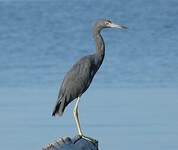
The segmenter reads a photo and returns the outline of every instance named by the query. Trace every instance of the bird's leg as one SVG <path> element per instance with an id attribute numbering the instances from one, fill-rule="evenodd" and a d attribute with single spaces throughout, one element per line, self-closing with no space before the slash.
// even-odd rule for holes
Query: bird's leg
<path id="1" fill-rule="evenodd" d="M 96 140 L 89 137 L 83 135 L 83 133 L 81 129 L 79 118 L 79 117 L 78 113 L 79 115 L 78 109 L 78 105 L 80 100 L 80 96 L 79 98 L 78 96 L 77 101 L 74 108 L 73 112 L 74 118 L 76 122 L 77 127 L 79 135 L 83 138 L 93 143 L 94 144 L 98 143 L 97 142 Z"/>
<path id="2" fill-rule="evenodd" d="M 74 108 L 73 112 L 74 118 L 76 122 L 77 127 L 79 135 L 82 136 L 83 134 L 81 130 L 80 121 L 79 122 L 78 111 L 78 105 L 80 100 L 80 96 L 79 98 L 78 96 L 77 101 Z"/>

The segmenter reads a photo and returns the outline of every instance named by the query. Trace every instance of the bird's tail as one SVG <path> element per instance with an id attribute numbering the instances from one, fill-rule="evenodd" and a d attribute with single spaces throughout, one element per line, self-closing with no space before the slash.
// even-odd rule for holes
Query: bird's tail
<path id="1" fill-rule="evenodd" d="M 57 116 L 55 115 L 62 116 L 65 108 L 65 98 L 63 97 L 64 98 L 60 98 L 58 99 L 52 114 L 52 116 Z"/>

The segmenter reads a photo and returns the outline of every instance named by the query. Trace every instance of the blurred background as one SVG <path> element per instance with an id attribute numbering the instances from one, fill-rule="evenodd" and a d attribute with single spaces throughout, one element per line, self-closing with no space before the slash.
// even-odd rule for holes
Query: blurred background
<path id="1" fill-rule="evenodd" d="M 133 1 L 125 0 L 84 0 L 86 1 L 78 0 L 74 1 L 64 0 L 38 0 L 34 1 L 28 0 L 1 0 L 0 3 L 0 143 L 2 149 L 15 149 L 24 147 L 28 150 L 37 150 L 58 137 L 69 136 L 73 136 L 77 133 L 75 127 L 75 123 L 72 117 L 72 112 L 73 104 L 70 105 L 62 118 L 52 118 L 51 113 L 57 98 L 59 87 L 65 74 L 76 60 L 83 56 L 95 52 L 95 43 L 92 36 L 92 28 L 96 20 L 105 18 L 117 23 L 125 25 L 129 28 L 126 32 L 112 29 L 104 30 L 102 33 L 106 46 L 106 53 L 104 62 L 94 79 L 89 89 L 82 97 L 80 107 L 82 127 L 88 136 L 91 136 L 99 140 L 100 149 L 118 149 L 127 150 L 132 149 L 143 150 L 165 150 L 178 150 L 178 126 L 177 111 L 178 103 L 178 94 L 177 90 L 178 86 L 178 21 L 177 17 L 178 13 L 178 0 L 137 0 Z"/>

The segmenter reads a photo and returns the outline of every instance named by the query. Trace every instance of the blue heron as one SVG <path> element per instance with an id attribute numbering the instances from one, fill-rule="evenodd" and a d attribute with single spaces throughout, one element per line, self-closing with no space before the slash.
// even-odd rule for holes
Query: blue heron
<path id="1" fill-rule="evenodd" d="M 65 76 L 61 86 L 57 100 L 57 102 L 53 111 L 52 116 L 56 116 L 57 115 L 62 116 L 63 113 L 66 107 L 69 103 L 75 99 L 77 99 L 73 112 L 74 118 L 76 122 L 78 133 L 80 136 L 85 137 L 81 129 L 78 113 L 78 105 L 81 97 L 83 93 L 87 90 L 91 83 L 93 78 L 100 67 L 103 61 L 105 54 L 105 44 L 103 39 L 101 35 L 101 30 L 106 28 L 110 28 L 127 29 L 127 27 L 125 26 L 112 23 L 110 20 L 100 20 L 98 21 L 97 21 L 93 29 L 93 34 L 96 44 L 96 52 L 93 54 L 85 56 L 72 66 L 72 67 L 67 73 Z"/>

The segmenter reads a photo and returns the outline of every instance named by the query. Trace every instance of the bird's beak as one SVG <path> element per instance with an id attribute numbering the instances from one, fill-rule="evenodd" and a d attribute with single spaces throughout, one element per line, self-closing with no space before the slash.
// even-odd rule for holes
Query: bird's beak
<path id="1" fill-rule="evenodd" d="M 128 29 L 128 27 L 126 27 L 126 26 L 112 23 L 108 26 L 112 28 L 124 29 Z"/>

